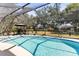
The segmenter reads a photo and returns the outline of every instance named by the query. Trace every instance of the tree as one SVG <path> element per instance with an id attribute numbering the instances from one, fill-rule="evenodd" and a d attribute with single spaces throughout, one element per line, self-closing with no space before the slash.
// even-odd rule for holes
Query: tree
<path id="1" fill-rule="evenodd" d="M 56 29 L 58 24 L 57 21 L 61 20 L 60 19 L 61 14 L 60 16 L 61 12 L 60 11 L 60 3 L 56 3 L 54 4 L 55 5 L 51 4 L 45 7 L 38 10 L 36 10 L 35 9 L 38 19 L 39 17 L 38 22 L 49 24 L 50 24 L 51 27 L 55 29 Z"/>
<path id="2" fill-rule="evenodd" d="M 79 4 L 77 3 L 72 3 L 68 5 L 64 11 L 63 10 L 65 20 L 68 21 L 72 22 L 72 24 L 73 24 L 75 28 L 79 27 L 78 23 L 79 25 Z"/>
<path id="3" fill-rule="evenodd" d="M 69 4 L 65 10 L 67 13 L 71 12 L 78 9 L 79 8 L 79 4 L 77 3 L 72 3 L 70 4 Z"/>

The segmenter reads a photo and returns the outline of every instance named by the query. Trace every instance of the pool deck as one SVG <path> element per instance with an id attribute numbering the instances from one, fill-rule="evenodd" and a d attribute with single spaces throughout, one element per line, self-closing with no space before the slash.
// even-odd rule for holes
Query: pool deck
<path id="1" fill-rule="evenodd" d="M 58 34 L 53 32 L 47 31 L 46 32 L 42 31 L 37 31 L 36 35 L 41 35 L 45 34 L 47 36 L 57 37 L 70 38 L 79 39 L 79 35 L 71 35 L 71 36 L 68 34 Z M 34 34 L 31 32 L 29 32 L 29 34 Z"/>
<path id="2" fill-rule="evenodd" d="M 32 54 L 26 50 L 19 46 L 15 46 L 11 44 L 7 43 L 1 43 L 0 41 L 0 56 L 32 56 Z M 13 48 L 13 46 L 14 46 L 14 47 Z M 12 47 L 12 48 L 11 49 L 11 47 Z"/>
<path id="3" fill-rule="evenodd" d="M 58 37 L 71 38 L 79 39 L 79 35 L 71 35 L 71 36 L 68 34 L 59 34 L 54 32 L 46 31 L 37 31 L 37 33 L 34 32 L 36 31 L 29 31 L 25 33 L 28 35 L 35 35 L 33 34 L 37 35 L 41 35 L 45 34 L 47 36 Z M 14 34 L 9 34 L 12 35 Z M 7 36 L 7 35 L 6 34 L 6 36 Z"/>

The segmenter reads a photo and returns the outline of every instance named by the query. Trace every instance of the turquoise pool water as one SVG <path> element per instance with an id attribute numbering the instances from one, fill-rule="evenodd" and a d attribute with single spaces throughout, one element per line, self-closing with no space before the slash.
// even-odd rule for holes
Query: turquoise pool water
<path id="1" fill-rule="evenodd" d="M 79 54 L 79 43 L 77 42 L 72 41 L 68 40 L 63 40 L 65 39 L 51 37 L 39 36 L 26 35 L 22 36 L 24 35 L 20 36 L 15 36 L 9 37 L 1 41 L 4 42 L 8 42 L 8 43 L 20 46 L 29 51 L 32 55 L 37 56 L 78 56 Z"/>

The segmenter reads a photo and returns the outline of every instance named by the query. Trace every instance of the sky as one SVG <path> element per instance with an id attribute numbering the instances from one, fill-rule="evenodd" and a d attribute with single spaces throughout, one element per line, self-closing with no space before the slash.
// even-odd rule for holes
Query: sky
<path id="1" fill-rule="evenodd" d="M 61 11 L 65 9 L 69 3 L 62 3 L 61 6 Z"/>
<path id="2" fill-rule="evenodd" d="M 45 4 L 43 3 L 30 3 L 32 4 L 28 5 L 28 7 L 34 8 L 38 6 Z M 60 6 L 60 11 L 64 10 L 67 6 L 69 3 L 62 3 Z M 36 13 L 33 11 L 27 13 L 30 15 L 36 16 Z M 20 6 L 22 6 L 27 3 L 19 3 L 15 5 Z M 52 3 L 52 5 L 53 5 L 53 4 Z"/>

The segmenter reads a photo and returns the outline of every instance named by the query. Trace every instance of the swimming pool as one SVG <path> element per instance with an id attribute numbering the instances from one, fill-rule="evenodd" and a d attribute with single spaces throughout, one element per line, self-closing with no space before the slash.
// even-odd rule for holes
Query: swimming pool
<path id="1" fill-rule="evenodd" d="M 50 37 L 35 35 L 19 35 L 15 36 L 8 36 L 5 38 L 1 38 L 0 42 L 1 40 L 1 42 L 5 42 L 19 46 L 20 46 L 30 52 L 32 55 L 37 56 L 78 56 L 79 54 L 79 43 L 74 41 L 68 40 L 63 39 L 63 38 Z"/>

